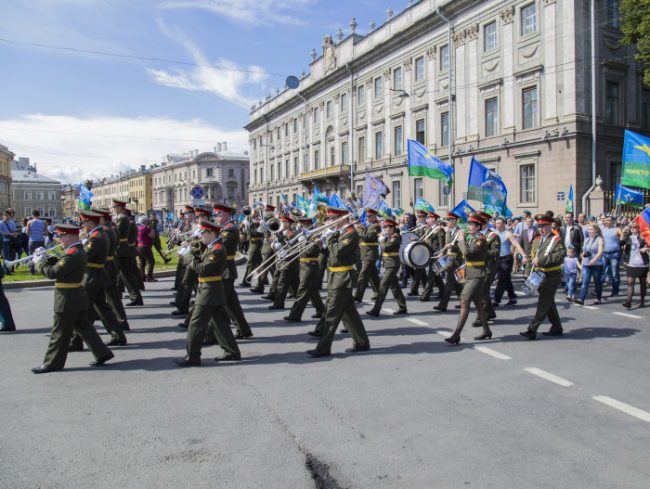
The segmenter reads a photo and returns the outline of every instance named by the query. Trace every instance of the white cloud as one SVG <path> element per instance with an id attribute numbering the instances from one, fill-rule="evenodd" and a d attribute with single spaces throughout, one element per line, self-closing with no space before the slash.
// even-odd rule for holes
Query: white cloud
<path id="1" fill-rule="evenodd" d="M 316 0 L 166 0 L 159 4 L 159 8 L 174 9 L 201 9 L 225 17 L 234 22 L 252 25 L 272 24 L 295 25 L 301 25 L 305 23 L 301 16 L 309 6 L 314 4 Z"/>
<path id="2" fill-rule="evenodd" d="M 16 119 L 0 119 L 0 142 L 18 156 L 29 157 L 32 162 L 37 163 L 39 172 L 68 183 L 77 183 L 82 179 L 109 176 L 122 170 L 138 168 L 142 164 L 158 164 L 167 153 L 183 153 L 190 150 L 211 151 L 218 141 L 227 141 L 230 150 L 242 152 L 248 149 L 248 136 L 244 130 L 224 130 L 199 120 L 179 120 L 168 118 L 151 118 L 95 117 L 85 118 L 57 115 L 30 114 Z"/>
<path id="3" fill-rule="evenodd" d="M 257 65 L 242 66 L 232 61 L 222 58 L 215 63 L 211 63 L 203 53 L 180 29 L 168 27 L 160 18 L 157 23 L 164 34 L 184 47 L 198 66 L 190 70 L 176 69 L 172 71 L 156 69 L 146 69 L 153 78 L 159 84 L 176 88 L 208 92 L 237 105 L 248 109 L 255 102 L 255 98 L 245 95 L 244 91 L 247 86 L 259 86 L 268 76 L 263 68 Z"/>

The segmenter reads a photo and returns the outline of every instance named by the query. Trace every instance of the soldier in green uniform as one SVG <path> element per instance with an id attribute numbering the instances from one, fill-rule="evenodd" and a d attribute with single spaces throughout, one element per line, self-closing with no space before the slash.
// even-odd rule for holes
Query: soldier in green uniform
<path id="1" fill-rule="evenodd" d="M 399 252 L 401 244 L 401 237 L 397 228 L 397 223 L 389 219 L 383 221 L 382 227 L 385 239 L 382 245 L 382 255 L 385 272 L 380 284 L 374 307 L 365 313 L 371 316 L 379 317 L 382 305 L 390 288 L 398 306 L 398 310 L 393 313 L 395 315 L 407 314 L 407 308 L 406 301 L 399 284 L 398 273 L 400 266 L 400 257 Z"/>
<path id="2" fill-rule="evenodd" d="M 440 217 L 437 213 L 430 211 L 427 216 L 427 224 L 429 227 L 427 230 L 428 238 L 424 241 L 432 248 L 432 259 L 445 244 L 445 228 L 441 226 L 439 221 Z M 420 298 L 420 302 L 429 302 L 435 284 L 438 289 L 438 298 L 443 298 L 445 285 L 441 275 L 433 272 L 432 266 L 432 261 L 430 261 L 426 285 Z"/>
<path id="3" fill-rule="evenodd" d="M 120 280 L 126 288 L 128 292 L 130 300 L 127 306 L 142 305 L 143 303 L 138 283 L 134 281 L 139 275 L 133 266 L 133 260 L 131 251 L 129 245 L 130 220 L 126 212 L 126 202 L 113 199 L 113 203 L 114 211 L 117 217 L 117 229 L 118 243 L 116 253 L 117 262 Z"/>
<path id="4" fill-rule="evenodd" d="M 489 223 L 492 217 L 489 213 L 482 211 L 477 211 L 484 223 L 480 232 L 485 235 L 488 247 L 487 270 L 487 274 L 486 279 L 483 283 L 483 293 L 484 309 L 487 315 L 488 321 L 492 320 L 496 318 L 496 312 L 492 303 L 490 290 L 492 284 L 495 280 L 498 268 L 498 261 L 501 245 L 501 241 L 500 236 L 489 227 Z M 471 324 L 475 327 L 482 327 L 480 318 L 478 318 Z"/>
<path id="5" fill-rule="evenodd" d="M 412 277 L 412 286 L 407 295 L 410 296 L 419 296 L 419 289 L 420 285 L 424 288 L 426 285 L 426 268 L 414 268 L 416 269 L 408 268 Z M 417 219 L 416 223 L 416 227 L 413 231 L 421 240 L 428 231 L 427 220 L 427 211 L 417 210 L 416 215 Z"/>
<path id="6" fill-rule="evenodd" d="M 465 261 L 465 284 L 460 296 L 460 312 L 456 329 L 450 337 L 444 340 L 449 343 L 457 345 L 460 341 L 460 336 L 469 314 L 470 302 L 474 302 L 483 328 L 483 333 L 474 340 L 482 340 L 489 339 L 493 336 L 488 326 L 486 315 L 484 309 L 483 295 L 484 283 L 486 276 L 486 263 L 489 253 L 485 236 L 479 232 L 481 226 L 484 222 L 481 216 L 477 213 L 472 213 L 468 219 L 468 237 L 463 229 L 458 232 L 458 247 Z"/>
<path id="7" fill-rule="evenodd" d="M 337 229 L 324 233 L 323 239 L 329 251 L 328 269 L 329 273 L 327 289 L 328 293 L 324 318 L 324 329 L 316 348 L 307 352 L 314 357 L 330 356 L 331 352 L 331 346 L 339 324 L 342 318 L 353 339 L 353 347 L 346 350 L 346 352 L 357 352 L 366 351 L 370 348 L 367 334 L 357 310 L 351 290 L 356 286 L 357 276 L 354 267 L 354 258 L 355 250 L 359 245 L 359 237 L 353 225 L 339 221 L 339 225 L 334 225 Z M 348 214 L 348 210 L 330 208 L 327 213 L 330 218 L 335 219 Z"/>
<path id="8" fill-rule="evenodd" d="M 261 252 L 261 263 L 267 263 L 274 253 L 272 245 L 275 240 L 274 235 L 260 223 L 260 227 L 263 228 L 263 236 Z M 270 272 L 272 277 L 274 270 L 274 265 L 268 269 L 264 271 L 264 273 L 257 276 L 257 285 L 250 291 L 252 292 L 264 294 L 264 285 L 268 285 L 268 273 Z M 265 222 L 269 219 L 274 217 L 275 207 L 271 205 L 265 205 L 263 217 Z"/>
<path id="9" fill-rule="evenodd" d="M 34 260 L 34 265 L 38 272 L 55 281 L 54 312 L 54 319 L 48 348 L 42 365 L 32 369 L 32 373 L 39 374 L 63 369 L 67 358 L 68 346 L 73 333 L 79 334 L 89 347 L 96 359 L 90 366 L 100 366 L 114 357 L 113 353 L 104 345 L 96 331 L 87 321 L 86 315 L 88 307 L 88 300 L 86 292 L 82 286 L 87 260 L 86 254 L 79 239 L 79 228 L 73 225 L 59 224 L 55 226 L 66 254 L 61 258 L 40 256 Z"/>
<path id="10" fill-rule="evenodd" d="M 180 211 L 180 215 L 179 222 L 176 229 L 174 230 L 175 234 L 182 234 L 191 230 L 194 223 L 194 209 L 192 206 L 186 205 L 184 211 Z M 179 259 L 177 265 L 175 277 L 175 282 L 173 290 L 179 290 L 185 271 L 186 264 L 183 260 Z M 176 305 L 176 303 L 172 303 L 171 305 Z"/>
<path id="11" fill-rule="evenodd" d="M 130 269 L 135 276 L 133 278 L 133 283 L 137 286 L 139 291 L 145 290 L 143 278 L 139 271 L 137 260 L 137 239 L 138 231 L 132 211 L 127 208 L 125 210 L 129 218 L 128 240 L 129 256 L 129 263 Z M 143 305 L 137 302 L 134 304 L 126 304 L 128 306 Z"/>
<path id="12" fill-rule="evenodd" d="M 106 269 L 107 258 L 110 248 L 110 239 L 100 223 L 101 214 L 80 209 L 79 214 L 82 227 L 86 231 L 87 236 L 84 248 L 87 258 L 87 264 L 82 285 L 87 293 L 89 307 L 87 320 L 91 326 L 95 318 L 99 317 L 112 338 L 108 344 L 110 346 L 127 346 L 127 340 L 121 325 L 114 311 L 107 303 L 107 290 L 111 284 L 111 279 Z M 83 339 L 74 334 L 71 347 L 73 351 L 83 348 Z"/>
<path id="13" fill-rule="evenodd" d="M 360 250 L 361 268 L 355 295 L 355 301 L 359 303 L 363 301 L 365 290 L 369 284 L 376 295 L 379 288 L 380 281 L 376 263 L 379 257 L 379 244 L 378 239 L 381 232 L 381 226 L 378 222 L 377 217 L 377 210 L 366 208 L 367 223 L 365 227 L 361 226 L 357 227 L 360 239 Z"/>
<path id="14" fill-rule="evenodd" d="M 279 253 L 279 257 L 276 263 L 276 273 L 274 279 L 276 286 L 275 292 L 273 294 L 273 304 L 268 308 L 271 310 L 277 310 L 284 309 L 285 305 L 284 303 L 288 292 L 296 280 L 299 280 L 299 264 L 298 260 L 285 260 L 284 255 L 287 250 L 284 250 Z M 281 218 L 283 228 L 281 232 L 277 235 L 279 243 L 284 247 L 288 248 L 296 236 L 296 232 L 292 228 L 292 220 L 288 215 Z"/>
<path id="15" fill-rule="evenodd" d="M 248 227 L 248 242 L 249 240 L 247 267 L 244 275 L 240 284 L 240 286 L 251 286 L 249 275 L 262 263 L 262 254 L 261 252 L 264 238 L 264 234 L 260 228 L 260 220 L 251 216 L 250 223 Z"/>
<path id="16" fill-rule="evenodd" d="M 555 294 L 562 281 L 561 267 L 564 259 L 565 247 L 560 237 L 552 233 L 551 228 L 553 217 L 550 213 L 535 215 L 540 236 L 536 238 L 532 260 L 533 271 L 540 271 L 545 275 L 538 289 L 539 297 L 535 315 L 527 330 L 519 333 L 520 335 L 531 340 L 536 339 L 536 332 L 543 321 L 547 318 L 551 324 L 551 328 L 542 334 L 549 336 L 563 336 L 563 329 L 558 311 L 555 302 Z"/>
<path id="17" fill-rule="evenodd" d="M 237 329 L 237 333 L 236 338 L 251 338 L 253 334 L 243 312 L 235 287 L 235 281 L 237 277 L 237 271 L 235 260 L 238 249 L 239 232 L 236 224 L 232 222 L 232 215 L 233 209 L 229 206 L 222 204 L 214 204 L 213 208 L 215 215 L 215 221 L 217 225 L 221 227 L 220 237 L 223 247 L 226 249 L 228 266 L 223 274 L 223 284 L 226 297 L 226 306 L 229 315 Z"/>
<path id="18" fill-rule="evenodd" d="M 201 366 L 201 352 L 207 327 L 211 327 L 221 347 L 226 353 L 223 357 L 214 359 L 215 361 L 240 360 L 241 355 L 229 324 L 228 315 L 225 309 L 227 298 L 224 286 L 224 275 L 228 268 L 227 254 L 226 249 L 218 235 L 221 229 L 218 225 L 208 222 L 200 223 L 201 241 L 207 246 L 202 258 L 196 256 L 192 257 L 191 267 L 197 272 L 199 286 L 187 333 L 187 355 L 182 359 L 175 360 L 176 364 L 181 367 Z"/>
<path id="19" fill-rule="evenodd" d="M 460 251 L 456 243 L 456 238 L 460 229 L 456 224 L 461 217 L 451 211 L 446 216 L 448 225 L 445 234 L 444 245 L 439 254 L 444 254 L 452 260 L 452 264 L 445 273 L 445 282 L 441 300 L 433 309 L 442 312 L 446 312 L 451 296 L 452 292 L 455 292 L 459 298 L 462 290 L 462 285 L 458 284 L 453 271 L 461 265 L 460 255 Z"/>
<path id="20" fill-rule="evenodd" d="M 300 281 L 296 297 L 288 316 L 283 317 L 285 321 L 294 322 L 300 322 L 307 303 L 310 299 L 319 317 L 323 314 L 325 307 L 319 293 L 317 280 L 319 276 L 319 270 L 318 266 L 320 249 L 319 245 L 320 241 L 318 237 L 304 238 L 302 253 L 299 259 L 299 279 Z M 312 218 L 301 218 L 300 221 L 304 229 L 308 229 L 312 223 Z"/>
<path id="21" fill-rule="evenodd" d="M 117 285 L 117 280 L 119 272 L 117 268 L 115 257 L 117 246 L 117 234 L 114 223 L 112 222 L 110 210 L 93 207 L 91 210 L 101 215 L 100 224 L 108 237 L 110 242 L 105 269 L 109 279 L 109 283 L 106 289 L 106 301 L 113 311 L 118 320 L 123 331 L 129 331 L 130 327 L 128 323 L 127 317 Z M 91 316 L 95 320 L 95 316 Z"/>

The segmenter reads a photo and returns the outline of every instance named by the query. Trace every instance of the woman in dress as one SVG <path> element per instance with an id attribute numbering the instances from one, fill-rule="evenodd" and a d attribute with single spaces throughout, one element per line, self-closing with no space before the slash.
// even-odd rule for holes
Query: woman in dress
<path id="1" fill-rule="evenodd" d="M 627 230 L 623 235 L 621 242 L 623 249 L 624 257 L 627 264 L 627 299 L 622 303 L 623 307 L 630 309 L 632 304 L 632 298 L 634 294 L 635 281 L 638 279 L 640 284 L 640 298 L 639 307 L 644 307 L 644 303 L 647 290 L 647 283 L 649 256 L 650 248 L 640 235 L 640 229 L 638 223 L 632 222 Z"/>

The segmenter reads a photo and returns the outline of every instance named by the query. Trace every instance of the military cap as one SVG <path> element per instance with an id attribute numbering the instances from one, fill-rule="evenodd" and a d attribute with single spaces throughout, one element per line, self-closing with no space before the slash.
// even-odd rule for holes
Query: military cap
<path id="1" fill-rule="evenodd" d="M 55 225 L 55 230 L 56 234 L 61 235 L 79 235 L 80 231 L 80 227 L 76 225 L 72 224 L 66 224 L 63 223 Z"/>

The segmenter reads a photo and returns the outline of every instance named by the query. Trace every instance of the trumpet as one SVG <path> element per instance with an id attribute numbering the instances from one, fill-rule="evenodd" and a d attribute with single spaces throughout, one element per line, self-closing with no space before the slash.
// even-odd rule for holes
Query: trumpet
<path id="1" fill-rule="evenodd" d="M 249 206 L 243 206 L 241 211 L 243 215 L 248 216 L 250 216 L 253 212 L 253 208 Z"/>
<path id="2" fill-rule="evenodd" d="M 5 260 L 4 263 L 7 267 L 14 267 L 21 264 L 29 262 L 40 256 L 47 255 L 51 252 L 56 252 L 56 250 L 64 248 L 62 244 L 59 244 L 54 247 L 47 249 L 42 248 L 36 250 L 34 254 L 15 260 Z"/>
<path id="3" fill-rule="evenodd" d="M 271 233 L 272 234 L 276 234 L 281 230 L 282 224 L 279 218 L 273 217 L 264 220 L 261 225 L 263 230 Z"/>

